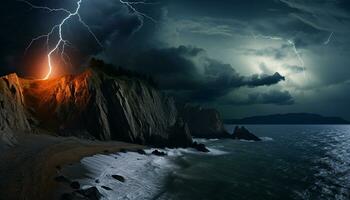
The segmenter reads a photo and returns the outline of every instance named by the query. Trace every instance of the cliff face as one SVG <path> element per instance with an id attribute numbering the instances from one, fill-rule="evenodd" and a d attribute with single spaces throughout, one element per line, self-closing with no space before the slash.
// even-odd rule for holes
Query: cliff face
<path id="1" fill-rule="evenodd" d="M 0 131 L 5 129 L 10 128 L 14 130 L 22 130 L 26 131 L 31 129 L 27 119 L 24 103 L 24 99 L 21 85 L 19 79 L 15 74 L 10 74 L 12 75 L 5 76 L 0 79 Z"/>
<path id="2" fill-rule="evenodd" d="M 104 73 L 89 69 L 82 74 L 67 76 L 61 78 L 43 81 L 39 80 L 21 80 L 15 75 L 11 75 L 11 79 L 4 77 L 0 79 L 1 97 L 5 95 L 5 100 L 0 101 L 0 106 L 4 106 L 0 113 L 0 119 L 5 128 L 24 130 L 39 129 L 44 130 L 64 136 L 75 136 L 103 140 L 120 140 L 128 142 L 160 146 L 189 147 L 193 142 L 188 127 L 180 118 L 173 99 L 164 95 L 146 82 L 135 78 L 109 76 Z M 31 123 L 28 123 L 29 118 Z"/>
<path id="3" fill-rule="evenodd" d="M 159 145 L 164 144 L 170 146 L 176 146 L 181 145 L 188 146 L 191 141 L 189 132 L 182 125 L 173 99 L 164 95 L 157 90 L 141 80 L 121 79 L 115 79 L 107 77 L 103 77 L 100 81 L 101 94 L 96 93 L 94 98 L 99 99 L 92 102 L 96 103 L 92 106 L 93 112 L 96 110 L 103 114 L 99 116 L 106 116 L 106 118 L 100 118 L 97 120 L 101 122 L 101 127 L 109 127 L 104 132 L 102 137 L 115 140 L 129 141 L 144 144 L 155 144 Z M 179 141 L 172 145 L 174 133 Z M 181 130 L 184 134 L 176 134 L 176 130 Z"/>
<path id="4" fill-rule="evenodd" d="M 26 113 L 26 110 L 24 104 L 24 99 L 21 86 L 18 77 L 14 74 L 13 74 L 0 78 L 0 142 L 4 142 L 9 145 L 11 145 L 17 141 L 14 136 L 13 131 L 29 131 L 31 130 Z"/>
<path id="5" fill-rule="evenodd" d="M 188 124 L 190 132 L 193 137 L 206 138 L 230 138 L 230 134 L 226 131 L 222 122 L 218 111 L 214 109 L 205 109 L 198 106 L 185 105 L 179 109 L 184 120 Z"/>
<path id="6" fill-rule="evenodd" d="M 186 105 L 179 109 L 175 105 L 174 99 L 167 96 L 157 90 L 147 82 L 139 78 L 119 75 L 111 76 L 99 70 L 89 69 L 80 74 L 67 76 L 49 80 L 32 80 L 20 79 L 14 74 L 0 78 L 0 137 L 8 143 L 15 141 L 11 131 L 32 132 L 45 132 L 65 136 L 74 136 L 92 139 L 105 140 L 119 140 L 134 143 L 158 146 L 183 147 L 188 147 L 192 145 L 192 136 L 206 138 L 226 138 L 230 135 L 225 131 L 218 112 L 213 109 L 206 109 Z"/>

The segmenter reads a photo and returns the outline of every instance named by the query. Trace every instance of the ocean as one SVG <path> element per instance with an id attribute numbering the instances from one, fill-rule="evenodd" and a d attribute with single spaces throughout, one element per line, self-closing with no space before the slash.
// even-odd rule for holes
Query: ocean
<path id="1" fill-rule="evenodd" d="M 80 165 L 85 168 L 84 176 L 78 179 L 85 188 L 96 186 L 103 195 L 103 199 L 115 200 L 120 199 L 185 200 L 259 200 L 266 199 L 270 200 L 279 199 L 350 199 L 350 126 L 342 125 L 247 125 L 248 129 L 264 140 L 260 142 L 239 141 L 227 139 L 222 140 L 214 139 L 210 140 L 198 139 L 196 140 L 203 143 L 212 151 L 208 153 L 202 153 L 189 149 L 166 149 L 168 156 L 162 157 L 151 155 L 142 155 L 132 152 L 107 155 L 97 155 L 82 159 Z M 124 177 L 126 181 L 122 182 L 117 181 L 110 176 L 119 175 Z M 234 126 L 226 125 L 227 130 L 232 132 Z M 106 186 L 113 190 L 105 190 L 100 186 Z M 153 148 L 145 151 L 150 154 Z"/>

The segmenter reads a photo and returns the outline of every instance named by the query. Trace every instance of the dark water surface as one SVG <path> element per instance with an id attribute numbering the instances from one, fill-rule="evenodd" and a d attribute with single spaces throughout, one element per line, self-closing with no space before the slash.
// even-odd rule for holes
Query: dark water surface
<path id="1" fill-rule="evenodd" d="M 252 125 L 247 128 L 259 136 L 264 138 L 264 142 L 252 142 L 225 140 L 207 141 L 206 146 L 227 152 L 227 154 L 212 156 L 206 156 L 194 154 L 189 154 L 177 159 L 176 162 L 183 167 L 172 173 L 166 184 L 166 190 L 161 199 L 270 199 L 350 199 L 350 126 L 326 125 L 319 126 L 271 125 Z M 226 126 L 230 131 L 234 126 Z"/>
<path id="2" fill-rule="evenodd" d="M 82 159 L 81 164 L 90 172 L 85 179 L 79 180 L 84 187 L 96 186 L 104 196 L 104 199 L 143 199 L 176 200 L 235 200 L 314 199 L 350 199 L 350 126 L 328 125 L 317 126 L 293 125 L 248 125 L 248 129 L 257 135 L 263 138 L 263 142 L 253 142 L 229 140 L 199 140 L 207 145 L 211 150 L 210 154 L 201 153 L 187 149 L 167 149 L 168 156 L 164 157 L 149 155 L 142 155 L 135 153 L 124 153 L 108 155 L 97 155 Z M 126 179 L 126 183 L 121 183 L 110 177 L 114 174 L 122 175 Z M 108 191 L 104 190 L 102 186 L 108 186 L 114 190 Z M 226 126 L 232 133 L 233 126 Z M 153 150 L 149 149 L 148 154 Z M 99 183 L 94 182 L 98 179 Z"/>

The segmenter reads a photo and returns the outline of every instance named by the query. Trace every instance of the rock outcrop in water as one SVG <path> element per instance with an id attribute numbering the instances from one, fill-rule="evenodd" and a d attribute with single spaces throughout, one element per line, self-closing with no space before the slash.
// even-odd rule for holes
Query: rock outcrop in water
<path id="1" fill-rule="evenodd" d="M 160 147 L 190 147 L 192 143 L 192 138 L 187 124 L 182 119 L 178 112 L 173 98 L 167 96 L 160 92 L 147 81 L 142 79 L 128 76 L 107 74 L 100 70 L 90 68 L 83 73 L 76 75 L 71 75 L 49 80 L 28 80 L 18 78 L 16 73 L 0 78 L 0 136 L 10 143 L 13 137 L 10 131 L 43 131 L 57 135 L 66 136 L 76 136 L 90 139 L 107 140 L 117 140 Z"/>
<path id="2" fill-rule="evenodd" d="M 234 139 L 239 139 L 253 141 L 261 141 L 261 139 L 260 138 L 256 136 L 243 126 L 241 127 L 236 126 L 233 133 L 231 137 Z"/>
<path id="3" fill-rule="evenodd" d="M 213 138 L 230 138 L 230 134 L 226 131 L 222 122 L 218 111 L 214 109 L 205 109 L 199 106 L 192 106 L 187 104 L 179 108 L 182 117 L 183 117 L 184 121 L 188 124 L 189 130 L 193 137 L 204 138 L 210 139 Z"/>

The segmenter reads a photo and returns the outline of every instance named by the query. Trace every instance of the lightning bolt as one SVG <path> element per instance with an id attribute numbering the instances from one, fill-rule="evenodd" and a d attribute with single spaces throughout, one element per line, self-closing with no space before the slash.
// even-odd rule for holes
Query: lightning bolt
<path id="1" fill-rule="evenodd" d="M 25 3 L 33 9 L 39 9 L 44 10 L 50 13 L 53 12 L 61 12 L 66 13 L 66 17 L 64 17 L 60 23 L 53 26 L 50 31 L 46 34 L 41 35 L 34 38 L 27 47 L 25 51 L 26 52 L 29 50 L 33 43 L 39 40 L 46 38 L 46 42 L 48 54 L 47 55 L 48 63 L 48 67 L 49 71 L 43 79 L 43 80 L 47 80 L 50 76 L 52 72 L 53 67 L 52 57 L 55 52 L 60 52 L 62 61 L 67 65 L 66 58 L 70 60 L 69 56 L 65 52 L 66 47 L 70 46 L 71 43 L 65 38 L 62 32 L 63 31 L 63 27 L 67 22 L 69 20 L 73 18 L 73 17 L 77 17 L 79 22 L 84 26 L 93 37 L 99 46 L 103 47 L 102 43 L 99 40 L 88 25 L 84 21 L 79 12 L 83 0 L 78 0 L 76 3 L 76 9 L 72 12 L 64 8 L 52 8 L 45 6 L 41 6 L 35 5 L 30 2 L 26 0 L 17 0 L 17 1 Z M 142 19 L 146 18 L 150 20 L 156 24 L 156 20 L 150 16 L 140 11 L 136 8 L 135 9 L 134 5 L 144 4 L 143 5 L 157 4 L 144 1 L 129 1 L 119 0 L 120 3 L 124 5 L 128 8 L 139 17 L 142 24 L 137 31 L 143 26 L 144 20 Z M 59 39 L 56 42 L 53 48 L 50 49 L 49 45 L 51 36 L 54 35 L 55 31 L 57 31 Z"/>
<path id="2" fill-rule="evenodd" d="M 331 32 L 331 33 L 328 38 L 324 43 L 324 45 L 328 45 L 328 44 L 330 41 L 334 33 L 335 32 Z"/>
<path id="3" fill-rule="evenodd" d="M 150 16 L 146 14 L 141 12 L 134 7 L 134 5 L 138 5 L 140 4 L 147 5 L 151 5 L 158 4 L 154 2 L 138 1 L 131 1 L 133 2 L 129 1 L 119 0 L 121 4 L 123 4 L 131 10 L 137 15 L 141 17 L 142 18 L 146 18 L 150 20 L 155 23 L 158 22 L 155 19 Z M 143 23 L 143 20 L 142 21 Z"/>
<path id="4" fill-rule="evenodd" d="M 298 50 L 294 41 L 290 39 L 285 39 L 281 37 L 273 36 L 260 35 L 256 35 L 252 32 L 251 32 L 255 40 L 256 39 L 260 38 L 265 39 L 281 41 L 287 44 L 291 47 L 300 64 L 300 65 L 303 69 L 304 74 L 304 78 L 306 78 L 306 70 L 305 63 L 299 51 Z"/>
<path id="5" fill-rule="evenodd" d="M 153 22 L 153 23 L 157 23 L 157 20 L 156 20 L 152 17 L 144 13 L 139 11 L 134 5 L 150 5 L 159 4 L 155 2 L 139 1 L 129 1 L 119 0 L 120 3 L 124 5 L 129 9 L 135 14 L 137 15 L 140 20 L 141 24 L 137 30 L 134 32 L 137 32 L 143 27 L 144 23 L 144 18 L 145 18 Z"/>
<path id="6" fill-rule="evenodd" d="M 79 13 L 81 6 L 83 0 L 78 0 L 76 4 L 76 9 L 72 12 L 66 9 L 62 8 L 52 8 L 44 6 L 38 6 L 31 3 L 25 0 L 17 0 L 28 4 L 31 8 L 44 10 L 48 12 L 61 12 L 66 13 L 66 15 L 59 24 L 54 25 L 51 29 L 48 34 L 41 35 L 33 39 L 32 40 L 26 49 L 26 53 L 33 43 L 41 39 L 46 38 L 46 43 L 48 50 L 47 58 L 48 60 L 48 67 L 49 71 L 43 79 L 43 80 L 47 80 L 50 76 L 52 72 L 53 67 L 52 56 L 55 52 L 60 52 L 62 60 L 66 63 L 66 58 L 70 58 L 65 53 L 65 48 L 71 44 L 64 36 L 62 32 L 63 32 L 63 27 L 67 22 L 69 20 L 73 18 L 73 17 L 77 17 L 79 22 L 83 25 L 94 38 L 98 45 L 103 46 L 91 29 L 83 20 Z M 53 48 L 49 48 L 50 37 L 55 33 L 56 30 L 58 34 L 58 39 L 55 44 Z"/>

